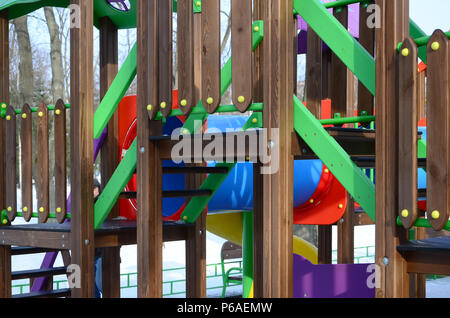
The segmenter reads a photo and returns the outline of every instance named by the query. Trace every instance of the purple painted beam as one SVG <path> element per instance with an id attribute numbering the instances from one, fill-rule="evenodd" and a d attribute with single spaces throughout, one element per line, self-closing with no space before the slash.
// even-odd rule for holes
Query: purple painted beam
<path id="1" fill-rule="evenodd" d="M 42 269 L 47 268 L 51 268 L 53 267 L 59 252 L 49 252 L 45 254 L 45 255 L 40 268 Z M 95 162 L 106 137 L 107 133 L 107 127 L 105 129 L 99 138 L 94 140 L 94 162 Z M 49 277 L 40 277 L 35 279 L 32 287 L 30 292 L 42 291 L 47 283 Z M 67 201 L 67 210 L 70 214 L 71 208 L 71 195 L 69 194 Z M 65 222 L 70 222 L 67 218 Z"/>
<path id="2" fill-rule="evenodd" d="M 336 264 L 314 265 L 301 256 L 294 254 L 293 265 L 293 274 L 294 278 L 293 285 L 294 290 L 292 295 L 296 298 L 375 298 L 375 275 L 374 264 Z"/>

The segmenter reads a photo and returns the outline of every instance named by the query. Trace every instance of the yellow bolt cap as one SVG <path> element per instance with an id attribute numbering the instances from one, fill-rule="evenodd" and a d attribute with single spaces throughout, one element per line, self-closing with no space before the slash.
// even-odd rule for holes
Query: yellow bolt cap
<path id="1" fill-rule="evenodd" d="M 8 222 L 8 220 L 4 219 L 2 222 L 3 225 L 6 225 Z"/>
<path id="2" fill-rule="evenodd" d="M 407 209 L 403 209 L 401 212 L 402 217 L 407 218 L 409 215 L 409 211 Z"/>
<path id="3" fill-rule="evenodd" d="M 180 104 L 182 105 L 180 106 L 184 106 L 183 107 L 187 105 L 187 101 L 188 100 L 185 99 L 181 100 Z"/>
<path id="4" fill-rule="evenodd" d="M 40 213 L 42 213 L 46 210 L 42 207 L 40 207 L 39 210 Z"/>
<path id="5" fill-rule="evenodd" d="M 183 129 L 183 134 L 189 134 L 189 130 L 187 129 Z"/>
<path id="6" fill-rule="evenodd" d="M 435 41 L 437 42 L 433 42 L 431 45 L 432 50 L 435 51 L 439 50 L 440 46 L 439 42 Z"/>
<path id="7" fill-rule="evenodd" d="M 404 57 L 405 55 L 405 57 L 409 55 L 409 49 L 407 48 L 403 48 L 401 52 Z"/>
<path id="8" fill-rule="evenodd" d="M 314 203 L 314 199 L 310 199 L 309 202 L 310 204 Z"/>
<path id="9" fill-rule="evenodd" d="M 55 112 L 56 115 L 60 115 L 61 114 L 61 110 L 57 109 Z"/>
<path id="10" fill-rule="evenodd" d="M 11 116 L 9 115 L 7 115 L 6 118 L 7 121 L 10 121 L 11 120 Z"/>
<path id="11" fill-rule="evenodd" d="M 39 117 L 43 117 L 44 115 L 44 113 L 43 112 L 39 112 L 38 115 Z"/>
<path id="12" fill-rule="evenodd" d="M 244 103 L 245 101 L 245 97 L 243 96 L 239 96 L 238 99 L 239 104 L 240 103 Z"/>
<path id="13" fill-rule="evenodd" d="M 325 169 L 324 171 L 327 175 L 329 173 L 329 169 Z"/>
<path id="14" fill-rule="evenodd" d="M 197 1 L 196 4 L 198 7 L 201 6 L 201 2 L 199 1 Z"/>
<path id="15" fill-rule="evenodd" d="M 62 210 L 59 206 L 56 210 L 57 213 L 61 213 L 62 211 Z"/>
<path id="16" fill-rule="evenodd" d="M 23 208 L 23 212 L 28 212 L 28 208 L 26 206 L 24 207 Z"/>
<path id="17" fill-rule="evenodd" d="M 259 31 L 259 27 L 257 26 L 254 27 L 254 32 L 258 32 Z"/>
<path id="18" fill-rule="evenodd" d="M 25 119 L 27 118 L 27 114 L 25 112 L 23 115 L 22 113 L 22 118 Z"/>
<path id="19" fill-rule="evenodd" d="M 211 105 L 212 103 L 213 105 L 214 99 L 212 97 L 208 97 L 207 99 L 207 103 Z"/>
<path id="20" fill-rule="evenodd" d="M 7 108 L 7 105 L 4 103 L 2 103 L 1 106 L 4 110 L 5 109 Z"/>
<path id="21" fill-rule="evenodd" d="M 188 219 L 187 215 L 186 217 L 185 215 L 183 218 L 184 221 L 187 221 Z"/>
<path id="22" fill-rule="evenodd" d="M 166 102 L 161 102 L 160 106 L 162 109 L 166 108 L 167 105 Z"/>
<path id="23" fill-rule="evenodd" d="M 338 207 L 340 209 L 344 208 L 343 207 L 343 204 L 339 204 Z"/>
<path id="24" fill-rule="evenodd" d="M 12 207 L 8 207 L 7 210 L 8 212 L 12 212 Z"/>
<path id="25" fill-rule="evenodd" d="M 257 118 L 253 118 L 252 122 L 253 124 L 257 124 L 258 123 L 258 119 Z"/>
<path id="26" fill-rule="evenodd" d="M 150 103 L 147 107 L 147 110 L 150 111 L 152 110 L 152 106 Z"/>
<path id="27" fill-rule="evenodd" d="M 431 213 L 431 217 L 434 219 L 438 219 L 440 216 L 440 212 L 436 210 L 435 210 Z"/>

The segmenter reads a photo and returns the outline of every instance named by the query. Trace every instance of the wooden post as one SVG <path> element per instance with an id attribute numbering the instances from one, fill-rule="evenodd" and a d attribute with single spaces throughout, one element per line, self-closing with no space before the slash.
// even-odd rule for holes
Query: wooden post
<path id="1" fill-rule="evenodd" d="M 354 201 L 350 194 L 347 194 L 347 208 L 341 220 L 338 221 L 338 251 L 337 260 L 339 264 L 354 264 Z"/>
<path id="2" fill-rule="evenodd" d="M 149 140 L 150 135 L 162 135 L 162 126 L 160 122 L 151 121 L 149 115 L 154 116 L 156 114 L 158 99 L 158 47 L 157 8 L 156 1 L 137 0 L 137 83 L 138 87 L 137 96 L 137 179 L 138 191 L 137 195 L 138 209 L 137 227 L 138 263 L 138 297 L 153 297 L 158 298 L 162 297 L 162 178 L 162 167 L 159 155 L 159 151 L 156 143 Z"/>
<path id="3" fill-rule="evenodd" d="M 203 211 L 196 221 L 189 237 L 186 241 L 186 297 L 191 298 L 206 298 L 206 235 L 206 211 Z M 197 105 L 201 98 L 202 68 L 201 58 L 202 46 L 201 40 L 202 32 L 202 13 L 194 13 L 194 83 L 195 87 L 194 92 L 194 104 Z M 194 190 L 199 188 L 205 179 L 205 175 L 193 174 L 186 174 L 186 189 L 190 189 Z"/>
<path id="4" fill-rule="evenodd" d="M 398 116 L 397 65 L 397 44 L 408 36 L 409 30 L 409 0 L 392 1 L 386 0 L 377 0 L 376 3 L 381 11 L 380 28 L 376 28 L 376 84 L 377 88 L 376 95 L 376 167 L 376 263 L 379 267 L 381 280 L 376 292 L 376 297 L 409 297 L 409 277 L 406 271 L 406 262 L 395 248 L 400 244 L 407 243 L 407 233 L 405 229 L 396 225 L 396 220 L 398 213 Z"/>
<path id="5" fill-rule="evenodd" d="M 102 99 L 108 90 L 118 71 L 118 29 L 109 18 L 105 17 L 100 19 L 100 93 Z M 119 162 L 119 146 L 118 135 L 119 131 L 118 124 L 119 118 L 117 109 L 108 123 L 108 132 L 101 150 L 101 173 L 102 177 L 101 184 L 103 189 L 113 174 Z M 120 247 L 103 248 L 102 261 L 102 293 L 104 298 L 120 298 Z M 108 218 L 113 218 L 119 216 L 119 204 L 117 203 L 112 209 Z"/>
<path id="6" fill-rule="evenodd" d="M 263 297 L 264 291 L 263 287 L 266 277 L 266 273 L 264 273 L 264 261 L 263 254 L 264 246 L 263 242 L 264 238 L 264 226 L 263 204 L 264 200 L 263 193 L 263 186 L 262 175 L 260 172 L 261 164 L 257 163 L 253 163 L 253 211 L 254 215 L 253 220 L 253 238 L 253 268 L 254 284 L 254 297 L 257 298 Z M 259 45 L 254 52 L 254 72 L 253 81 L 254 83 L 253 102 L 264 102 L 264 85 L 263 81 L 264 67 L 263 59 L 264 54 L 263 45 Z M 263 20 L 267 9 L 267 4 L 266 0 L 254 0 L 254 20 Z"/>
<path id="7" fill-rule="evenodd" d="M 321 113 L 322 87 L 322 41 L 318 35 L 310 27 L 308 28 L 307 45 L 308 51 L 306 55 L 306 98 L 305 98 L 307 107 L 316 118 L 320 119 Z"/>
<path id="8" fill-rule="evenodd" d="M 0 11 L 0 103 L 9 103 L 9 29 L 8 24 L 9 20 L 7 10 Z M 11 297 L 11 254 L 9 246 L 0 246 L 0 298 Z M 4 155 L 5 151 L 5 142 L 4 138 L 5 134 L 5 123 L 4 119 L 0 119 L 0 210 L 6 209 L 5 184 L 5 159 Z"/>
<path id="9" fill-rule="evenodd" d="M 265 30 L 264 45 L 264 115 L 263 113 L 264 127 L 267 131 L 267 145 L 273 144 L 273 147 L 267 146 L 272 160 L 261 168 L 264 200 L 265 204 L 262 208 L 263 220 L 263 234 L 262 253 L 257 253 L 257 257 L 263 257 L 263 272 L 265 276 L 263 283 L 263 297 L 292 297 L 293 291 L 293 240 L 293 157 L 291 151 L 291 138 L 293 131 L 293 59 L 292 22 L 293 0 L 267 0 L 264 23 Z"/>
<path id="10" fill-rule="evenodd" d="M 72 243 L 72 263 L 80 267 L 81 280 L 80 284 L 81 288 L 73 288 L 72 297 L 94 297 L 94 260 L 93 191 L 93 115 L 94 111 L 93 98 L 93 11 L 92 1 L 87 0 L 71 0 L 71 4 L 79 7 L 79 26 L 70 29 L 71 43 L 71 165 L 71 234 L 73 238 Z"/>

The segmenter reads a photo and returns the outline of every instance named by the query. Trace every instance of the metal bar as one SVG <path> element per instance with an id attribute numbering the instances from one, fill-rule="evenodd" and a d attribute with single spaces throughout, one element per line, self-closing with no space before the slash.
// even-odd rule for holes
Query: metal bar
<path id="1" fill-rule="evenodd" d="M 341 0 L 339 1 L 329 2 L 324 4 L 324 5 L 327 9 L 334 8 L 338 8 L 352 4 L 359 3 L 365 3 L 374 2 L 370 0 Z"/>

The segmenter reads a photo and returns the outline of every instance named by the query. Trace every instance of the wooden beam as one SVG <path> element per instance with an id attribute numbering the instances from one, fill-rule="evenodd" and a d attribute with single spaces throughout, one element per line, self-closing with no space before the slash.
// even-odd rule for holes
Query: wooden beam
<path id="1" fill-rule="evenodd" d="M 100 95 L 102 99 L 108 90 L 118 71 L 118 29 L 108 17 L 100 18 Z M 119 120 L 118 110 L 117 109 L 111 118 L 107 128 L 108 132 L 101 150 L 101 174 L 102 178 L 101 183 L 103 188 L 107 184 L 119 163 L 119 142 L 118 138 L 119 130 L 118 124 Z M 103 298 L 120 298 L 120 247 L 103 248 L 102 259 L 102 294 Z M 109 219 L 119 216 L 119 204 L 117 203 L 112 209 L 109 215 Z"/>
<path id="2" fill-rule="evenodd" d="M 71 28 L 70 32 L 71 42 L 71 146 L 71 217 L 71 230 L 72 236 L 78 238 L 72 241 L 72 263 L 80 266 L 81 274 L 81 287 L 73 290 L 72 296 L 78 298 L 94 297 L 94 228 L 93 223 L 94 217 L 93 192 L 93 115 L 94 111 L 93 98 L 93 9 L 92 2 L 88 0 L 71 0 L 71 4 L 79 6 L 79 28 Z"/>
<path id="3" fill-rule="evenodd" d="M 350 194 L 347 194 L 347 208 L 341 220 L 338 221 L 338 264 L 353 264 L 354 262 L 354 205 L 354 201 Z"/>
<path id="4" fill-rule="evenodd" d="M 396 220 L 398 213 L 398 97 L 397 84 L 397 44 L 409 35 L 409 0 L 392 1 L 386 0 L 376 0 L 380 10 L 380 28 L 376 28 L 376 111 L 377 115 L 376 120 L 376 223 L 376 263 L 380 269 L 380 287 L 376 291 L 376 297 L 409 297 L 409 277 L 406 270 L 406 262 L 395 247 L 401 243 L 405 243 L 407 239 L 407 233 L 405 229 L 396 225 Z"/>
<path id="5" fill-rule="evenodd" d="M 322 78 L 322 41 L 318 35 L 309 27 L 307 38 L 307 45 L 308 51 L 306 57 L 306 103 L 307 107 L 314 116 L 319 119 L 321 118 L 322 85 L 323 87 Z"/>
<path id="6" fill-rule="evenodd" d="M 332 226 L 330 225 L 318 225 L 318 264 L 331 264 L 332 262 Z"/>
<path id="7" fill-rule="evenodd" d="M 138 212 L 137 224 L 138 266 L 138 297 L 153 297 L 158 298 L 162 297 L 162 244 L 163 240 L 162 227 L 162 167 L 157 143 L 149 140 L 150 136 L 160 136 L 162 132 L 161 122 L 151 121 L 149 116 L 154 116 L 155 112 L 147 109 L 147 105 L 158 105 L 158 32 L 157 5 L 156 1 L 138 0 L 137 5 L 137 83 L 138 87 L 137 96 L 137 136 L 138 154 L 137 158 Z"/>
<path id="8" fill-rule="evenodd" d="M 264 40 L 264 62 L 265 72 L 263 81 L 264 89 L 264 99 L 263 128 L 267 129 L 268 145 L 270 140 L 275 146 L 269 149 L 272 160 L 261 168 L 265 204 L 262 209 L 263 213 L 263 259 L 264 273 L 267 278 L 263 282 L 263 297 L 292 297 L 293 291 L 293 180 L 293 158 L 291 150 L 291 138 L 293 130 L 293 66 L 292 16 L 293 8 L 293 0 L 268 0 L 264 20 L 265 35 Z"/>

